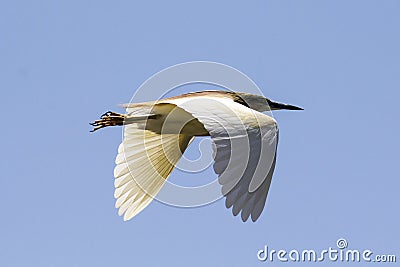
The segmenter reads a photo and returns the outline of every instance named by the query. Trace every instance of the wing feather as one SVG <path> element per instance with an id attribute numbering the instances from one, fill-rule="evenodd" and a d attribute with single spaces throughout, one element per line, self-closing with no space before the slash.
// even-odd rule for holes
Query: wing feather
<path id="1" fill-rule="evenodd" d="M 241 218 L 245 222 L 250 216 L 254 222 L 258 219 L 264 207 L 275 166 L 278 137 L 278 128 L 275 120 L 271 117 L 235 102 L 231 98 L 202 96 L 198 97 L 194 96 L 190 97 L 171 99 L 166 100 L 190 113 L 201 122 L 210 134 L 216 148 L 214 159 L 214 171 L 218 174 L 222 192 L 226 197 L 226 207 L 231 208 L 235 216 L 241 212 Z"/>
<path id="2" fill-rule="evenodd" d="M 143 125 L 136 124 L 130 124 L 125 126 L 124 135 L 124 139 L 118 149 L 118 153 L 116 159 L 116 166 L 114 170 L 115 182 L 114 181 L 115 188 L 116 208 L 119 208 L 119 215 L 124 215 L 124 220 L 128 220 L 135 216 L 147 206 L 161 189 L 172 170 L 182 155 L 181 150 L 185 150 L 192 137 L 182 134 L 158 134 L 144 129 Z M 137 110 L 131 110 L 131 113 L 141 113 Z"/>

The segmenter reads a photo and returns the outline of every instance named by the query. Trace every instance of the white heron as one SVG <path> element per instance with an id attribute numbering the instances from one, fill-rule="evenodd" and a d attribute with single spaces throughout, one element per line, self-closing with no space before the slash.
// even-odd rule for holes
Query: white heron
<path id="1" fill-rule="evenodd" d="M 150 203 L 160 190 L 187 147 L 196 136 L 211 136 L 214 146 L 214 163 L 213 167 L 218 176 L 218 180 L 222 187 L 222 193 L 226 198 L 226 207 L 231 208 L 235 216 L 241 213 L 241 217 L 244 222 L 250 217 L 254 222 L 258 219 L 264 207 L 275 166 L 278 137 L 278 128 L 275 119 L 261 112 L 276 110 L 303 110 L 301 108 L 291 105 L 274 102 L 267 98 L 255 94 L 221 91 L 201 91 L 150 102 L 125 104 L 126 114 L 120 114 L 110 111 L 104 114 L 97 120 L 91 124 L 95 131 L 103 127 L 124 125 L 124 139 L 119 147 L 114 171 L 116 207 L 120 216 L 124 214 L 124 220 L 129 220 L 140 212 Z"/>

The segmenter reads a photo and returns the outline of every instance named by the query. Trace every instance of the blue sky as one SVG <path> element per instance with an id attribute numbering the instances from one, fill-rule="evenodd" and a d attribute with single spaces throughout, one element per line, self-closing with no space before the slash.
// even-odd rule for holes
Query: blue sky
<path id="1" fill-rule="evenodd" d="M 255 1 L 238 4 L 231 1 L 209 1 L 193 2 L 172 0 L 163 2 L 147 1 L 140 4 L 128 1 L 3 1 L 0 6 L 0 78 L 2 117 L 1 135 L 0 224 L 0 266 L 168 266 L 260 266 L 272 263 L 258 261 L 255 253 L 266 245 L 274 249 L 326 249 L 343 236 L 353 249 L 370 249 L 379 254 L 400 254 L 398 241 L 400 237 L 398 208 L 399 198 L 399 143 L 400 33 L 400 1 Z M 205 207 L 190 209 L 175 208 L 154 202 L 130 222 L 123 222 L 114 207 L 113 188 L 114 157 L 121 138 L 121 128 L 106 129 L 91 135 L 88 123 L 109 109 L 122 112 L 116 104 L 128 102 L 136 89 L 150 76 L 168 66 L 192 60 L 209 60 L 231 65 L 251 77 L 269 98 L 305 107 L 303 112 L 275 112 L 281 130 L 277 165 L 264 213 L 256 223 L 244 223 L 225 208 L 223 200 Z M 173 172 L 175 179 L 193 179 L 188 173 Z M 205 175 L 215 175 L 209 170 Z"/>

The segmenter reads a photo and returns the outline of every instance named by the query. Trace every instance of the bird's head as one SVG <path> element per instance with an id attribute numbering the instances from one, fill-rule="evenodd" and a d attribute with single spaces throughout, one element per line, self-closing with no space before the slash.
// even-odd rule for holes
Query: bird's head
<path id="1" fill-rule="evenodd" d="M 253 94 L 243 93 L 239 93 L 240 98 L 251 108 L 260 112 L 268 111 L 273 110 L 302 110 L 304 109 L 293 105 L 292 105 L 276 102 L 262 96 Z"/>

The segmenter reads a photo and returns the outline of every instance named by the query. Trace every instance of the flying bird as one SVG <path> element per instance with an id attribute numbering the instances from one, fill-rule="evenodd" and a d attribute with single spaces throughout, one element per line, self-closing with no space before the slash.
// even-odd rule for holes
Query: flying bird
<path id="1" fill-rule="evenodd" d="M 108 111 L 90 125 L 94 126 L 92 132 L 108 126 L 125 126 L 123 140 L 119 147 L 114 171 L 116 207 L 120 216 L 124 214 L 124 220 L 129 220 L 139 213 L 150 203 L 160 190 L 190 143 L 197 136 L 210 136 L 213 142 L 214 156 L 213 168 L 218 177 L 222 193 L 226 198 L 226 207 L 231 208 L 234 216 L 240 214 L 244 223 L 250 216 L 252 221 L 256 221 L 264 208 L 273 173 L 275 168 L 278 139 L 278 129 L 276 120 L 262 112 L 276 110 L 304 110 L 299 107 L 275 102 L 262 96 L 246 93 L 222 91 L 201 91 L 144 103 L 131 103 L 122 105 L 126 110 L 126 115 Z"/>

